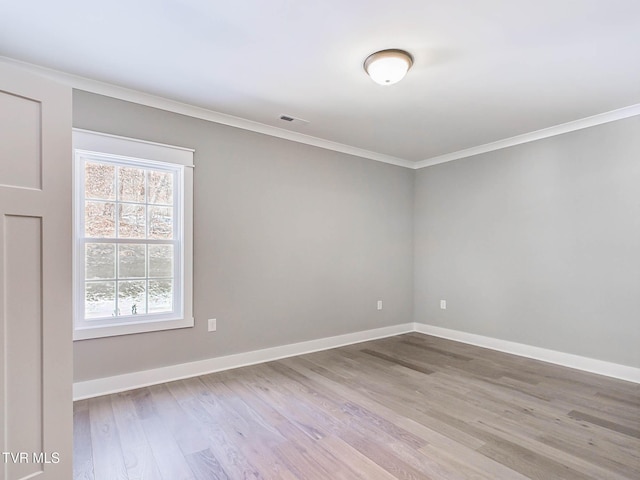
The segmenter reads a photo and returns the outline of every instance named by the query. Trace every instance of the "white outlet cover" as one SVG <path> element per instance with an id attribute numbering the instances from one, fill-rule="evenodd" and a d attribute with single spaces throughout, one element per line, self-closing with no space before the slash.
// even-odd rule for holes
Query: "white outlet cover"
<path id="1" fill-rule="evenodd" d="M 441 309 L 445 309 L 447 308 L 446 304 L 446 300 L 440 300 L 440 307 Z"/>
<path id="2" fill-rule="evenodd" d="M 377 308 L 378 310 L 382 310 L 383 308 L 383 304 L 382 300 L 378 300 L 377 303 Z"/>
<path id="3" fill-rule="evenodd" d="M 217 320 L 214 318 L 208 320 L 208 331 L 216 331 L 217 327 Z"/>

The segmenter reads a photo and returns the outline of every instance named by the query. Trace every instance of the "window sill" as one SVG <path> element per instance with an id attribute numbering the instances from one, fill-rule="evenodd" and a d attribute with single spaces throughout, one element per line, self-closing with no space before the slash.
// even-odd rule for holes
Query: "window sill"
<path id="1" fill-rule="evenodd" d="M 133 334 L 192 327 L 194 326 L 194 317 L 182 319 L 157 321 L 141 322 L 129 324 L 77 328 L 74 330 L 73 341 Z"/>

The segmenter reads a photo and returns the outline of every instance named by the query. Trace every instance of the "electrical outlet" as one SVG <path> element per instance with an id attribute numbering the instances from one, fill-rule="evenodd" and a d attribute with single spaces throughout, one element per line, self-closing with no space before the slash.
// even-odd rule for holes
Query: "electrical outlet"
<path id="1" fill-rule="evenodd" d="M 382 310 L 383 308 L 383 304 L 382 300 L 378 300 L 377 303 L 377 310 Z"/>
<path id="2" fill-rule="evenodd" d="M 216 331 L 217 327 L 217 320 L 214 318 L 208 320 L 208 330 L 209 332 Z"/>
<path id="3" fill-rule="evenodd" d="M 440 309 L 446 310 L 445 309 L 447 308 L 446 301 L 447 300 L 440 300 Z"/>

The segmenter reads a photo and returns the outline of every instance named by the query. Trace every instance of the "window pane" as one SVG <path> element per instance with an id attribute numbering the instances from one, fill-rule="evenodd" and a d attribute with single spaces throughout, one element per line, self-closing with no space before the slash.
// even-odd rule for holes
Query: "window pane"
<path id="1" fill-rule="evenodd" d="M 148 171 L 148 177 L 149 199 L 147 203 L 171 205 L 173 204 L 173 173 L 156 171 Z"/>
<path id="2" fill-rule="evenodd" d="M 145 211 L 146 207 L 142 205 L 122 204 L 119 207 L 119 238 L 145 238 Z"/>
<path id="3" fill-rule="evenodd" d="M 145 203 L 145 172 L 143 169 L 127 167 L 118 167 L 119 183 L 119 200 L 128 202 Z"/>
<path id="4" fill-rule="evenodd" d="M 89 237 L 104 238 L 115 238 L 115 203 L 86 201 L 85 204 L 85 236 Z"/>
<path id="5" fill-rule="evenodd" d="M 149 238 L 156 239 L 173 239 L 173 208 L 169 207 L 163 207 L 149 206 Z"/>
<path id="6" fill-rule="evenodd" d="M 90 319 L 104 317 L 112 317 L 115 313 L 115 282 L 87 282 L 85 285 L 85 318 Z"/>
<path id="7" fill-rule="evenodd" d="M 149 313 L 154 313 L 171 312 L 173 309 L 173 285 L 171 280 L 149 280 L 149 288 L 148 305 Z"/>
<path id="8" fill-rule="evenodd" d="M 172 245 L 149 245 L 148 249 L 149 253 L 149 277 L 173 277 L 173 251 L 174 249 Z"/>
<path id="9" fill-rule="evenodd" d="M 118 249 L 119 273 L 117 278 L 144 278 L 146 275 L 146 245 L 137 245 L 121 244 Z"/>
<path id="10" fill-rule="evenodd" d="M 118 315 L 131 315 L 146 314 L 146 283 L 143 279 L 142 281 L 124 281 L 118 282 Z"/>
<path id="11" fill-rule="evenodd" d="M 85 277 L 87 280 L 106 279 L 115 279 L 115 244 L 90 243 L 85 244 Z"/>
<path id="12" fill-rule="evenodd" d="M 85 162 L 85 197 L 90 198 L 106 200 L 115 200 L 115 167 L 111 165 L 107 165 L 91 162 Z"/>

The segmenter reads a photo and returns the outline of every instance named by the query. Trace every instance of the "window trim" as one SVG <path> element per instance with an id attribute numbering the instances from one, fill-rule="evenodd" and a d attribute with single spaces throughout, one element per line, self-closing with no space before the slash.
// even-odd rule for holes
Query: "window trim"
<path id="1" fill-rule="evenodd" d="M 73 208 L 74 219 L 73 226 L 73 263 L 74 341 L 79 340 L 190 327 L 194 327 L 193 308 L 193 159 L 194 150 L 186 148 L 79 129 L 73 129 L 73 147 L 74 177 Z M 113 323 L 103 320 L 95 321 L 94 325 L 88 325 L 84 319 L 84 272 L 80 271 L 84 266 L 84 261 L 79 256 L 84 254 L 85 237 L 79 233 L 83 231 L 84 221 L 81 214 L 85 202 L 83 181 L 84 174 L 79 165 L 84 162 L 83 157 L 93 157 L 97 160 L 111 158 L 123 163 L 137 162 L 149 167 L 170 163 L 179 167 L 182 182 L 178 206 L 182 208 L 182 227 L 179 232 L 181 236 L 182 256 L 179 260 L 178 275 L 182 275 L 182 315 L 176 317 L 174 314 L 142 315 L 135 322 L 131 322 L 131 316 L 123 316 L 120 322 L 115 317 Z"/>

